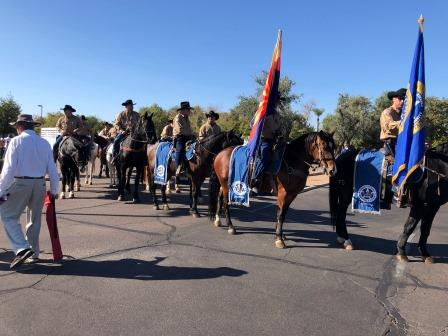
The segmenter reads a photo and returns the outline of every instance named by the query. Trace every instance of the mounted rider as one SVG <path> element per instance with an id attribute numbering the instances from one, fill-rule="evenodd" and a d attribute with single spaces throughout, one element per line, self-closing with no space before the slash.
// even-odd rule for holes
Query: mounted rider
<path id="1" fill-rule="evenodd" d="M 199 135 L 198 136 L 200 142 L 208 137 L 221 133 L 221 129 L 216 123 L 216 122 L 219 118 L 219 114 L 215 112 L 211 109 L 205 116 L 207 117 L 207 121 L 200 127 L 199 131 Z"/>
<path id="2" fill-rule="evenodd" d="M 103 127 L 97 135 L 107 140 L 109 140 L 108 134 L 110 129 L 112 126 L 111 124 L 107 122 L 103 122 L 102 125 Z"/>
<path id="3" fill-rule="evenodd" d="M 162 131 L 160 141 L 164 141 L 171 142 L 173 139 L 173 119 L 169 119 L 166 124 Z"/>
<path id="4" fill-rule="evenodd" d="M 266 116 L 263 127 L 258 152 L 257 160 L 255 161 L 254 170 L 252 175 L 253 184 L 252 191 L 256 194 L 258 194 L 263 180 L 263 173 L 267 171 L 272 162 L 273 153 L 277 144 L 284 142 L 285 131 L 282 124 L 282 120 L 280 115 L 277 110 L 275 113 Z"/>
<path id="5" fill-rule="evenodd" d="M 380 119 L 380 124 L 381 128 L 380 139 L 383 143 L 384 147 L 384 151 L 386 155 L 392 155 L 392 157 L 395 157 L 395 148 L 398 134 L 399 126 L 401 122 L 401 111 L 406 94 L 406 88 L 401 88 L 400 90 L 388 92 L 387 96 L 392 103 L 392 105 L 384 110 L 381 114 Z"/>
<path id="6" fill-rule="evenodd" d="M 53 147 L 53 155 L 55 162 L 57 159 L 59 146 L 64 136 L 72 136 L 76 137 L 79 131 L 83 126 L 81 119 L 73 114 L 76 110 L 70 105 L 66 105 L 60 109 L 64 112 L 64 116 L 60 117 L 56 123 L 56 127 L 59 133 L 56 139 L 56 141 Z"/>
<path id="7" fill-rule="evenodd" d="M 133 110 L 133 106 L 135 105 L 131 99 L 129 99 L 122 103 L 122 105 L 125 108 L 124 111 L 120 112 L 116 119 L 114 123 L 114 127 L 116 128 L 118 134 L 115 138 L 113 146 L 113 156 L 115 160 L 119 153 L 120 145 L 124 139 L 129 133 L 132 128 L 136 127 L 139 121 L 140 117 L 139 113 Z"/>
<path id="8" fill-rule="evenodd" d="M 180 102 L 180 108 L 177 109 L 178 113 L 173 120 L 173 129 L 174 147 L 176 152 L 175 159 L 176 157 L 177 174 L 179 173 L 181 168 L 181 164 L 186 162 L 186 142 L 194 139 L 194 135 L 190 124 L 189 117 L 191 114 L 191 110 L 193 109 L 188 101 Z"/>

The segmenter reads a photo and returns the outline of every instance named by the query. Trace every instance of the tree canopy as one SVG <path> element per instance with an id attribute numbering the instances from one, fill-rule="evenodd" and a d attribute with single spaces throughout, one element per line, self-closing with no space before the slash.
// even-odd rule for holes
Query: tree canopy
<path id="1" fill-rule="evenodd" d="M 21 109 L 20 105 L 16 102 L 12 96 L 9 96 L 5 98 L 0 98 L 0 136 L 5 136 L 12 133 L 15 134 L 16 132 L 14 128 L 9 123 L 17 121 L 17 116 L 21 113 Z"/>

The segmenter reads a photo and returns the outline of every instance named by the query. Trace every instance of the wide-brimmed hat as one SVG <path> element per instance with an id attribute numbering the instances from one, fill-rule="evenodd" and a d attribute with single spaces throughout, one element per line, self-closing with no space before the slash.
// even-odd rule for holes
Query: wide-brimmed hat
<path id="1" fill-rule="evenodd" d="M 193 108 L 191 107 L 189 102 L 188 101 L 184 101 L 180 103 L 180 108 L 177 109 L 177 111 L 184 110 L 182 109 L 187 109 L 192 110 Z"/>
<path id="2" fill-rule="evenodd" d="M 72 112 L 76 112 L 76 108 L 75 110 L 71 105 L 65 105 L 64 107 L 59 110 L 61 110 L 65 111 L 66 110 L 71 110 Z"/>
<path id="3" fill-rule="evenodd" d="M 402 100 L 404 100 L 405 99 L 407 90 L 404 88 L 402 88 L 396 91 L 392 91 L 388 92 L 387 97 L 391 100 L 396 97 Z"/>
<path id="4" fill-rule="evenodd" d="M 31 124 L 35 125 L 39 125 L 42 123 L 36 122 L 34 121 L 32 115 L 26 114 L 19 114 L 16 122 L 10 123 L 11 126 L 15 126 L 19 123 Z"/>
<path id="5" fill-rule="evenodd" d="M 135 105 L 135 102 L 134 104 L 132 99 L 129 99 L 122 103 L 122 106 L 133 105 Z"/>
<path id="6" fill-rule="evenodd" d="M 216 121 L 217 120 L 219 119 L 219 114 L 217 113 L 212 110 L 209 111 L 209 112 L 204 115 L 208 118 L 209 117 L 214 117 Z"/>

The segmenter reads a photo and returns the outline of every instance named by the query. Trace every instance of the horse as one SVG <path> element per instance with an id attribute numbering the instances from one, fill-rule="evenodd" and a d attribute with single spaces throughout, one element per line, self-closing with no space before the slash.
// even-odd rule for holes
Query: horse
<path id="1" fill-rule="evenodd" d="M 74 188 L 75 180 L 79 177 L 79 173 L 84 171 L 87 165 L 87 159 L 84 148 L 87 145 L 75 137 L 68 137 L 63 139 L 59 147 L 58 156 L 58 162 L 59 160 L 62 176 L 62 187 L 60 197 L 60 199 L 64 199 L 66 190 L 69 192 L 69 198 L 74 198 Z"/>
<path id="2" fill-rule="evenodd" d="M 434 260 L 429 253 L 427 247 L 427 242 L 433 221 L 436 214 L 440 207 L 448 201 L 448 143 L 425 151 L 422 167 L 424 170 L 422 178 L 416 182 L 408 184 L 408 188 L 410 197 L 410 211 L 404 226 L 403 232 L 400 236 L 397 242 L 397 253 L 396 257 L 398 261 L 408 262 L 405 247 L 408 239 L 419 222 L 421 221 L 421 234 L 418 246 L 423 261 L 433 264 Z M 347 231 L 346 222 L 347 207 L 351 202 L 353 191 L 353 181 L 355 161 L 358 152 L 354 150 L 345 153 L 336 158 L 337 173 L 330 178 L 330 191 L 329 195 L 330 207 L 331 221 L 334 227 L 336 227 L 337 241 L 342 244 L 346 249 L 351 250 L 354 248 Z"/>
<path id="3" fill-rule="evenodd" d="M 103 167 L 105 167 L 105 174 L 108 179 L 109 177 L 109 167 L 107 163 L 107 157 L 106 159 L 107 153 L 107 148 L 110 144 L 111 142 L 105 138 L 96 134 L 94 136 L 94 141 L 99 147 L 99 152 L 100 166 L 99 173 L 98 177 L 101 178 L 102 177 Z"/>
<path id="4" fill-rule="evenodd" d="M 95 165 L 96 159 L 99 155 L 99 146 L 97 143 L 93 142 L 91 145 L 90 158 L 89 156 L 85 178 L 85 182 L 84 180 L 85 185 L 92 185 L 93 174 L 94 174 L 95 169 Z"/>
<path id="5" fill-rule="evenodd" d="M 109 187 L 116 187 L 118 183 L 117 175 L 117 171 L 115 166 L 112 161 L 113 161 L 113 145 L 112 143 L 107 146 L 105 150 L 106 156 L 106 160 L 109 173 L 110 180 Z"/>
<path id="6" fill-rule="evenodd" d="M 286 248 L 284 240 L 283 229 L 283 225 L 285 217 L 290 205 L 300 191 L 304 189 L 309 172 L 309 168 L 314 164 L 324 167 L 325 171 L 331 176 L 336 173 L 336 166 L 334 160 L 334 154 L 335 146 L 332 135 L 322 131 L 305 134 L 295 139 L 286 145 L 284 154 L 279 172 L 275 177 L 275 186 L 277 193 L 277 215 L 275 247 L 280 248 Z M 231 220 L 228 201 L 229 193 L 229 170 L 231 154 L 235 147 L 229 147 L 218 154 L 214 162 L 214 171 L 210 179 L 209 190 L 209 213 L 210 219 L 217 227 L 221 226 L 221 222 L 219 214 L 223 205 L 225 210 L 226 222 L 228 229 L 228 233 L 233 235 L 236 233 L 236 229 Z"/>
<path id="7" fill-rule="evenodd" d="M 238 145 L 244 143 L 240 134 L 233 130 L 219 133 L 197 142 L 195 149 L 195 155 L 188 163 L 186 170 L 187 175 L 190 181 L 190 190 L 189 194 L 190 200 L 190 211 L 195 218 L 200 217 L 197 207 L 200 189 L 206 177 L 210 177 L 211 166 L 216 155 L 222 150 L 230 146 Z M 153 197 L 154 205 L 154 209 L 159 210 L 159 207 L 156 192 L 156 187 L 152 180 L 156 162 L 156 152 L 158 144 L 155 145 L 149 146 L 147 151 L 148 161 L 147 174 Z M 176 166 L 173 159 L 168 163 L 167 184 L 170 180 L 176 173 Z M 166 197 L 166 185 L 161 187 L 163 210 L 169 210 L 169 206 Z"/>
<path id="8" fill-rule="evenodd" d="M 139 183 L 143 173 L 143 170 L 146 164 L 146 145 L 155 142 L 156 138 L 155 131 L 155 127 L 152 118 L 152 114 L 148 116 L 146 112 L 145 115 L 140 117 L 138 124 L 134 128 L 130 130 L 130 134 L 126 137 L 121 144 L 120 152 L 116 163 L 118 183 L 118 200 L 123 201 L 125 196 L 124 192 L 127 178 L 127 171 L 136 168 L 136 174 L 134 184 L 133 203 L 138 203 L 140 200 L 138 190 Z"/>

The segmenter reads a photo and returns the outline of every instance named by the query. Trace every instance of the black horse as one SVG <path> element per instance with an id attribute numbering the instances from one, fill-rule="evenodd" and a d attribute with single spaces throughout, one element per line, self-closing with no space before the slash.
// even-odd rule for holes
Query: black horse
<path id="1" fill-rule="evenodd" d="M 240 134 L 233 130 L 220 133 L 207 138 L 201 141 L 197 142 L 195 149 L 195 156 L 187 163 L 186 172 L 189 178 L 190 186 L 190 211 L 194 217 L 199 217 L 199 213 L 197 208 L 199 195 L 201 186 L 205 179 L 210 176 L 211 171 L 214 158 L 221 150 L 231 146 L 241 145 L 243 141 Z M 159 209 L 156 191 L 156 187 L 153 182 L 153 174 L 156 161 L 156 156 L 157 144 L 148 147 L 147 153 L 148 157 L 148 171 L 149 183 L 151 187 L 155 209 Z M 175 175 L 176 171 L 175 163 L 171 160 L 169 164 L 167 177 L 168 181 L 171 177 Z M 164 209 L 169 209 L 166 197 L 166 186 L 161 186 L 162 200 Z"/>
<path id="2" fill-rule="evenodd" d="M 108 146 L 112 143 L 103 137 L 96 134 L 95 133 L 94 137 L 94 141 L 99 147 L 100 168 L 98 177 L 100 178 L 102 177 L 103 167 L 104 167 L 106 177 L 109 178 L 109 171 L 106 158 L 107 150 Z"/>
<path id="3" fill-rule="evenodd" d="M 130 134 L 123 140 L 117 162 L 116 161 L 118 183 L 119 181 L 118 190 L 119 193 L 118 200 L 123 202 L 125 195 L 125 191 L 127 172 L 128 170 L 132 171 L 135 166 L 136 172 L 134 184 L 135 185 L 133 197 L 133 203 L 137 203 L 140 202 L 139 193 L 138 194 L 139 183 L 143 175 L 143 170 L 147 162 L 146 153 L 146 149 L 147 145 L 156 141 L 155 127 L 152 118 L 152 114 L 148 116 L 146 112 L 145 115 L 141 117 L 136 127 L 130 130 Z"/>
<path id="4" fill-rule="evenodd" d="M 68 137 L 63 139 L 59 147 L 58 158 L 60 165 L 62 177 L 62 187 L 60 196 L 61 200 L 65 198 L 65 191 L 69 192 L 69 198 L 74 198 L 74 184 L 76 179 L 79 178 L 80 171 L 84 171 L 88 163 L 87 152 L 84 148 L 90 144 L 82 142 L 80 139 L 73 137 Z"/>
<path id="5" fill-rule="evenodd" d="M 426 151 L 423 165 L 424 171 L 423 177 L 417 182 L 409 185 L 410 205 L 410 213 L 405 223 L 403 233 L 401 234 L 397 243 L 397 259 L 401 261 L 408 261 L 405 250 L 406 242 L 420 220 L 421 222 L 421 234 L 418 247 L 422 257 L 425 262 L 432 263 L 433 259 L 430 255 L 427 248 L 427 240 L 430 233 L 432 223 L 437 212 L 442 205 L 448 201 L 448 143 Z M 336 160 L 337 174 L 330 178 L 330 211 L 332 224 L 336 227 L 337 241 L 343 244 L 348 249 L 354 249 L 349 237 L 346 226 L 346 218 L 347 208 L 351 201 L 353 190 L 353 181 L 355 160 L 357 153 L 356 151 L 349 151 L 339 156 Z"/>

